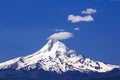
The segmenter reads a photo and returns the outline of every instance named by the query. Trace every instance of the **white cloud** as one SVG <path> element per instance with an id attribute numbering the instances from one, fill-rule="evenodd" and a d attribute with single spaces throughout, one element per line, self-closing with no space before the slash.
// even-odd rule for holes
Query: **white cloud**
<path id="1" fill-rule="evenodd" d="M 86 14 L 93 14 L 97 12 L 97 10 L 96 9 L 88 8 L 87 9 L 81 12 L 81 13 Z"/>
<path id="2" fill-rule="evenodd" d="M 79 31 L 81 29 L 77 27 L 73 29 L 76 31 Z"/>
<path id="3" fill-rule="evenodd" d="M 73 37 L 73 34 L 69 32 L 57 32 L 59 33 L 55 33 L 51 35 L 48 39 L 52 39 L 61 40 L 67 39 Z"/>
<path id="4" fill-rule="evenodd" d="M 65 30 L 63 29 L 54 29 L 54 31 L 59 32 L 59 31 L 62 32 Z"/>
<path id="5" fill-rule="evenodd" d="M 94 21 L 93 17 L 90 15 L 84 16 L 84 17 L 76 15 L 68 15 L 68 21 L 71 21 L 73 23 L 84 21 L 85 22 Z"/>

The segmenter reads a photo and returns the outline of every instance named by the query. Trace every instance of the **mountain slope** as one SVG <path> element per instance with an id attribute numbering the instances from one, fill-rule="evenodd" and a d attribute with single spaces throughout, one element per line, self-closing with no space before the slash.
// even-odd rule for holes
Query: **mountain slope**
<path id="1" fill-rule="evenodd" d="M 69 71 L 73 71 L 88 72 L 92 71 L 93 72 L 107 72 L 112 70 L 116 68 L 120 68 L 119 66 L 112 65 L 108 64 L 105 64 L 102 62 L 91 60 L 90 58 L 86 58 L 82 56 L 82 55 L 78 53 L 74 50 L 69 49 L 66 45 L 56 40 L 52 39 L 50 39 L 45 46 L 38 51 L 33 54 L 23 57 L 19 57 L 2 63 L 0 63 L 0 67 L 1 71 L 3 69 L 13 69 L 18 70 L 23 69 L 27 71 L 34 69 L 36 69 L 36 68 L 40 70 L 41 69 L 45 70 L 46 71 L 54 71 L 58 73 L 66 72 Z"/>

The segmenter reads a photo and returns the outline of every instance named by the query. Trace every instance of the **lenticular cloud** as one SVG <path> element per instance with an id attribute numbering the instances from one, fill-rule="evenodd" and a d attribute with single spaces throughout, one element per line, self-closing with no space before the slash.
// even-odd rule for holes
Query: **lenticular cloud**
<path id="1" fill-rule="evenodd" d="M 52 39 L 61 40 L 67 39 L 73 37 L 73 34 L 69 32 L 57 32 L 59 33 L 55 33 L 51 35 L 48 39 Z"/>

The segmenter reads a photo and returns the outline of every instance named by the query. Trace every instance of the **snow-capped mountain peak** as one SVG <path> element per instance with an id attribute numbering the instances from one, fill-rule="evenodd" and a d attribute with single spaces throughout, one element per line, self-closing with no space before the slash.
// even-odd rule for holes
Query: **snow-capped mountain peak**
<path id="1" fill-rule="evenodd" d="M 47 71 L 54 71 L 58 73 L 65 72 L 69 70 L 73 71 L 76 70 L 82 72 L 94 71 L 95 72 L 104 72 L 109 71 L 115 68 L 120 68 L 119 66 L 109 65 L 111 64 L 105 64 L 102 62 L 92 60 L 88 58 L 83 57 L 82 55 L 77 53 L 75 50 L 69 49 L 66 45 L 59 41 L 54 39 L 50 39 L 45 46 L 33 54 L 23 57 L 19 57 L 2 63 L 0 63 L 0 69 L 5 69 L 10 68 L 18 70 L 23 69 L 27 70 L 36 69 L 36 68 L 39 69 L 43 69 Z"/>

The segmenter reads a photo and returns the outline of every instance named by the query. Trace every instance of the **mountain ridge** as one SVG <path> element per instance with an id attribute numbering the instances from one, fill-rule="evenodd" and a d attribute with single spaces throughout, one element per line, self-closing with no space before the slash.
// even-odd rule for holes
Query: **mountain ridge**
<path id="1" fill-rule="evenodd" d="M 82 72 L 91 72 L 89 71 L 98 72 L 107 72 L 112 70 L 116 68 L 120 68 L 120 66 L 119 66 L 108 64 L 102 63 L 104 62 L 95 61 L 89 58 L 87 58 L 78 53 L 74 50 L 70 49 L 63 43 L 59 41 L 54 39 L 50 39 L 41 49 L 34 53 L 24 57 L 19 57 L 11 60 L 5 61 L 7 62 L 0 63 L 0 69 L 5 69 L 9 68 L 17 70 L 24 69 L 30 71 L 28 70 L 34 69 L 36 68 L 45 70 L 46 71 L 54 71 L 58 73 L 60 73 L 65 72 L 71 70 L 69 71 L 74 71 L 74 70 Z"/>

